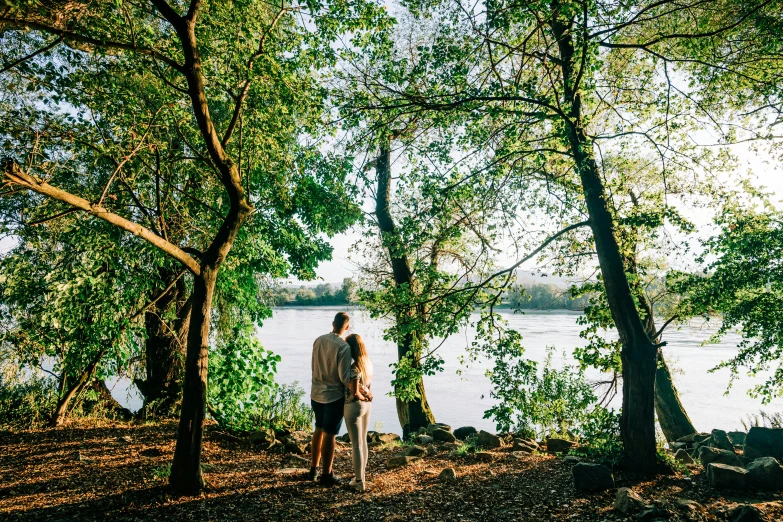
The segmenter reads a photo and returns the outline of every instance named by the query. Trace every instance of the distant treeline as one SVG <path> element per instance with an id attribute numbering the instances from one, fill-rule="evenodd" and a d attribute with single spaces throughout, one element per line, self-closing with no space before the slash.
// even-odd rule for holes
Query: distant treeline
<path id="1" fill-rule="evenodd" d="M 356 284 L 351 278 L 345 278 L 341 286 L 325 283 L 316 286 L 280 287 L 273 291 L 273 301 L 276 306 L 336 306 L 358 304 L 356 293 Z"/>
<path id="2" fill-rule="evenodd" d="M 353 305 L 359 304 L 356 293 L 357 287 L 353 280 L 346 278 L 341 285 L 325 283 L 314 286 L 280 287 L 274 290 L 272 295 L 275 306 L 330 306 Z M 561 285 L 536 283 L 524 283 L 516 286 L 505 295 L 502 306 L 510 308 L 552 310 L 556 309 L 583 310 L 588 302 L 588 297 L 571 298 L 567 288 Z"/>

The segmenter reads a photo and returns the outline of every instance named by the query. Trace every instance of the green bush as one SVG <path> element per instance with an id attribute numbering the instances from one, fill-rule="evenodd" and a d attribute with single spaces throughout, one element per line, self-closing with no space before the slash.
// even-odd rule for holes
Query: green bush
<path id="1" fill-rule="evenodd" d="M 584 418 L 581 423 L 576 429 L 580 442 L 579 446 L 573 449 L 570 453 L 597 460 L 612 467 L 618 464 L 622 456 L 622 443 L 620 431 L 620 413 L 599 406 L 595 406 Z"/>
<path id="2" fill-rule="evenodd" d="M 45 426 L 49 421 L 56 406 L 57 398 L 56 382 L 52 378 L 32 373 L 23 377 L 18 376 L 12 377 L 0 373 L 0 429 L 9 430 L 38 429 Z"/>
<path id="3" fill-rule="evenodd" d="M 263 348 L 255 335 L 255 327 L 247 324 L 235 327 L 229 339 L 220 343 L 212 353 L 211 372 L 209 386 L 209 399 L 210 413 L 224 429 L 238 432 L 255 430 L 263 428 L 311 429 L 313 421 L 313 414 L 309 406 L 302 402 L 304 391 L 297 383 L 282 385 L 275 384 L 276 365 L 282 358 Z"/>

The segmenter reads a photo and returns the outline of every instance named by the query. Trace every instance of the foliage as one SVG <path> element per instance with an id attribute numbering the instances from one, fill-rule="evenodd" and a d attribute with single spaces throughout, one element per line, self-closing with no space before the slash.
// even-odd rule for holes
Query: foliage
<path id="1" fill-rule="evenodd" d="M 718 234 L 704 241 L 704 251 L 696 261 L 705 264 L 706 275 L 674 272 L 670 275 L 671 285 L 685 296 L 677 312 L 684 317 L 701 316 L 710 321 L 720 314 L 720 327 L 710 340 L 715 343 L 728 332 L 739 328 L 743 337 L 736 355 L 712 369 L 728 368 L 732 375 L 729 387 L 743 367 L 753 376 L 772 369 L 765 382 L 750 389 L 750 395 L 761 398 L 764 404 L 783 394 L 783 311 L 780 306 L 783 294 L 783 215 L 777 212 L 761 212 L 729 208 L 716 220 L 721 229 Z"/>
<path id="2" fill-rule="evenodd" d="M 596 398 L 581 369 L 566 365 L 561 368 L 555 367 L 553 363 L 554 348 L 550 348 L 540 371 L 536 362 L 523 358 L 524 353 L 519 332 L 494 325 L 496 319 L 486 315 L 478 324 L 477 338 L 486 340 L 481 347 L 481 341 L 474 342 L 474 348 L 492 357 L 495 366 L 487 372 L 493 387 L 490 396 L 499 402 L 484 413 L 484 418 L 493 418 L 500 433 L 512 431 L 536 438 L 554 435 L 573 438 L 575 429 L 586 420 L 590 407 L 595 403 Z"/>
<path id="3" fill-rule="evenodd" d="M 579 438 L 579 445 L 570 451 L 570 453 L 598 460 L 612 467 L 618 464 L 622 457 L 622 442 L 620 434 L 620 414 L 612 410 L 597 405 L 585 418 L 575 431 Z"/>
<path id="4" fill-rule="evenodd" d="M 356 294 L 356 286 L 352 279 L 345 278 L 341 286 L 337 287 L 328 283 L 320 284 L 314 287 L 301 286 L 297 287 L 279 287 L 270 291 L 273 302 L 277 306 L 293 305 L 298 306 L 329 306 L 354 305 L 358 303 L 358 298 Z"/>
<path id="5" fill-rule="evenodd" d="M 742 419 L 742 424 L 747 432 L 752 427 L 766 427 L 770 428 L 783 429 L 783 412 L 772 412 L 770 413 L 762 410 L 757 414 L 748 414 L 746 418 Z"/>
<path id="6" fill-rule="evenodd" d="M 259 428 L 256 422 L 260 410 L 269 396 L 275 394 L 277 386 L 274 380 L 276 365 L 280 360 L 280 356 L 263 349 L 259 340 L 254 335 L 256 330 L 252 324 L 236 325 L 232 336 L 222 337 L 215 350 L 211 353 L 213 370 L 210 382 L 208 399 L 212 414 L 224 428 L 239 431 L 247 431 Z"/>
<path id="7" fill-rule="evenodd" d="M 57 392 L 56 381 L 50 377 L 37 372 L 26 372 L 13 371 L 10 367 L 10 361 L 5 360 L 0 367 L 0 430 L 15 430 L 38 429 L 48 424 L 57 402 Z"/>

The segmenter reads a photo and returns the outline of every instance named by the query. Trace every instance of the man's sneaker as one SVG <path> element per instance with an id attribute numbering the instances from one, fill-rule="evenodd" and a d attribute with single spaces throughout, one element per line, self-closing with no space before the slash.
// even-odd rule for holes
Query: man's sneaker
<path id="1" fill-rule="evenodd" d="M 311 467 L 307 475 L 307 480 L 312 482 L 316 480 L 317 476 L 317 471 L 315 467 Z"/>
<path id="2" fill-rule="evenodd" d="M 339 478 L 333 472 L 327 475 L 323 474 L 320 476 L 319 483 L 324 486 L 329 487 L 335 486 L 340 484 Z"/>

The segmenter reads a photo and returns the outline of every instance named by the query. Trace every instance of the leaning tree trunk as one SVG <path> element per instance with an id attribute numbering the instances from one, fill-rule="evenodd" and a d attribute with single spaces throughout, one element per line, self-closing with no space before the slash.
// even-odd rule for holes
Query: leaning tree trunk
<path id="1" fill-rule="evenodd" d="M 81 372 L 75 380 L 69 382 L 65 372 L 62 377 L 63 383 L 63 391 L 52 415 L 51 422 L 51 426 L 59 426 L 63 424 L 67 418 L 68 413 L 72 400 L 79 395 L 84 388 L 88 385 L 97 367 L 105 352 L 101 349 Z"/>
<path id="2" fill-rule="evenodd" d="M 680 400 L 669 369 L 662 351 L 658 348 L 657 355 L 655 389 L 655 408 L 659 424 L 667 441 L 673 442 L 685 436 L 696 432 Z M 648 337 L 656 344 L 660 343 L 658 332 L 655 322 L 653 306 L 647 297 L 638 277 L 633 277 L 632 291 L 636 294 L 640 310 L 643 315 L 643 324 Z M 631 228 L 627 230 L 625 239 L 627 253 L 624 259 L 627 273 L 633 276 L 638 276 L 637 247 L 639 242 L 637 229 Z M 639 204 L 636 195 L 631 191 L 630 196 L 635 207 Z"/>
<path id="3" fill-rule="evenodd" d="M 394 281 L 397 286 L 407 285 L 409 288 L 415 284 L 410 268 L 409 260 L 405 254 L 400 253 L 396 244 L 396 227 L 391 212 L 391 156 L 389 144 L 384 142 L 376 162 L 377 183 L 376 204 L 375 212 L 384 243 L 390 256 Z M 407 438 L 412 433 L 436 421 L 427 400 L 423 381 L 420 377 L 415 384 L 417 396 L 414 400 L 404 401 L 398 397 L 396 401 L 398 417 L 403 431 L 403 437 Z M 418 367 L 421 354 L 421 337 L 415 332 L 406 334 L 402 341 L 398 343 L 398 362 L 408 358 L 412 367 Z M 421 313 L 421 310 L 415 309 L 398 313 L 396 319 L 398 325 L 409 320 L 408 315 Z"/>
<path id="4" fill-rule="evenodd" d="M 606 191 L 593 152 L 593 144 L 585 132 L 581 106 L 581 99 L 575 67 L 574 41 L 570 28 L 571 22 L 562 20 L 559 12 L 550 23 L 557 40 L 563 85 L 564 129 L 566 138 L 582 187 L 610 311 L 620 338 L 623 386 L 622 412 L 620 426 L 624 449 L 623 461 L 628 468 L 644 473 L 653 473 L 656 468 L 655 410 L 654 406 L 657 348 L 647 334 L 636 306 L 626 273 L 623 259 L 615 233 L 614 219 L 610 211 Z"/>
<path id="5" fill-rule="evenodd" d="M 145 312 L 145 380 L 138 379 L 134 382 L 144 398 L 143 415 L 168 417 L 176 414 L 181 398 L 182 378 L 191 310 L 191 302 L 186 296 L 187 290 L 182 279 L 178 279 L 177 285 L 159 299 L 153 308 Z M 176 318 L 173 325 L 168 324 L 163 317 L 171 306 L 175 307 Z M 179 275 L 169 270 L 162 273 L 161 281 L 165 284 L 173 283 L 173 279 Z"/>
<path id="6" fill-rule="evenodd" d="M 672 377 L 662 351 L 658 349 L 657 354 L 655 388 L 655 408 L 659 424 L 667 441 L 673 442 L 685 436 L 696 432 L 680 400 L 678 392 L 674 385 Z M 652 307 L 644 294 L 639 292 L 639 305 L 645 314 L 644 324 L 648 337 L 656 343 L 659 343 Z"/>

